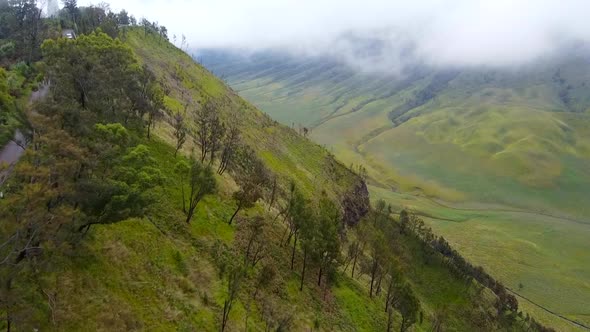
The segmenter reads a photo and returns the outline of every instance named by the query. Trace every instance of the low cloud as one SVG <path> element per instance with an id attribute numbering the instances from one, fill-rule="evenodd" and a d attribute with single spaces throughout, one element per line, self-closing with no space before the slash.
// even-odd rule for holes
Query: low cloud
<path id="1" fill-rule="evenodd" d="M 410 60 L 437 66 L 518 66 L 542 57 L 546 57 L 574 43 L 586 43 L 590 41 L 590 20 L 586 17 L 590 10 L 590 3 L 586 0 L 491 0 L 487 1 L 465 0 L 431 0 L 409 1 L 373 0 L 353 1 L 319 0 L 214 0 L 193 1 L 179 0 L 127 0 L 110 4 L 114 10 L 124 8 L 138 17 L 144 16 L 168 27 L 172 34 L 185 34 L 192 48 L 239 48 L 253 51 L 267 49 L 287 50 L 294 53 L 335 56 L 361 69 L 376 70 L 397 70 Z"/>

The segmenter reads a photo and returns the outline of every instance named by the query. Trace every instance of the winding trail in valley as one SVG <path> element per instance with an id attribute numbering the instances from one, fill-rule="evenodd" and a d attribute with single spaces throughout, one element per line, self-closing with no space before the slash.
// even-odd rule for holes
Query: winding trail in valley
<path id="1" fill-rule="evenodd" d="M 507 287 L 506 288 L 507 290 L 515 295 L 520 298 L 535 306 L 556 317 L 564 320 L 568 322 L 577 327 L 590 331 L 590 326 L 588 326 L 579 322 L 566 317 L 547 308 L 537 303 L 522 295 Z"/>
<path id="2" fill-rule="evenodd" d="M 571 222 L 587 226 L 590 226 L 590 223 L 576 219 L 539 212 L 506 208 L 495 208 L 491 207 L 486 209 L 468 208 L 463 208 L 455 207 L 441 203 L 441 202 L 429 197 L 424 197 L 420 196 L 420 198 L 428 201 L 443 208 L 451 210 L 469 212 L 484 215 L 491 212 L 501 213 L 524 214 L 532 216 L 543 216 L 566 222 Z M 565 321 L 575 326 L 575 327 L 590 331 L 590 326 L 586 325 L 583 323 L 567 317 L 540 304 L 525 296 L 520 294 L 512 289 L 507 287 L 508 292 L 509 291 L 523 300 L 557 318 Z M 419 212 L 416 214 L 436 220 L 455 222 L 460 222 L 460 221 Z"/>
<path id="3" fill-rule="evenodd" d="M 558 220 L 572 222 L 588 226 L 590 226 L 590 223 L 566 217 L 553 215 L 547 213 L 513 209 L 505 208 L 507 209 L 497 208 L 480 209 L 472 208 L 462 208 L 446 205 L 429 197 L 424 197 L 420 196 L 421 199 L 424 199 L 436 205 L 446 209 L 453 210 L 477 213 L 483 215 L 487 212 L 508 213 L 525 214 L 533 216 L 540 216 L 549 217 Z M 583 323 L 567 317 L 560 313 L 552 310 L 519 293 L 512 289 L 507 287 L 507 290 L 523 300 L 553 316 L 581 329 L 590 331 L 590 326 Z M 461 221 L 418 212 L 417 214 L 426 217 L 437 220 L 455 222 L 459 222 Z"/>
<path id="4" fill-rule="evenodd" d="M 421 197 L 441 207 L 452 210 L 469 212 L 480 213 L 491 212 L 508 213 L 523 214 L 535 216 L 542 216 L 551 218 L 575 223 L 583 225 L 590 226 L 590 221 L 585 221 L 564 216 L 555 215 L 539 211 L 533 211 L 521 209 L 513 208 L 492 208 L 492 207 L 483 209 L 471 208 L 463 208 L 455 207 L 441 203 L 441 202 L 428 197 Z M 437 219 L 443 219 L 431 216 L 432 218 Z"/>

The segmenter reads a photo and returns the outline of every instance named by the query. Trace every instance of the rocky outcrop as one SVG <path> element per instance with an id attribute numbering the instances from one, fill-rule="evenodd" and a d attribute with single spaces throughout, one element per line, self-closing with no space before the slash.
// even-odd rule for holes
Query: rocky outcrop
<path id="1" fill-rule="evenodd" d="M 349 192 L 345 194 L 344 198 L 341 203 L 344 211 L 343 217 L 343 221 L 349 226 L 354 226 L 369 212 L 370 206 L 369 193 L 365 181 L 358 181 L 352 188 Z"/>

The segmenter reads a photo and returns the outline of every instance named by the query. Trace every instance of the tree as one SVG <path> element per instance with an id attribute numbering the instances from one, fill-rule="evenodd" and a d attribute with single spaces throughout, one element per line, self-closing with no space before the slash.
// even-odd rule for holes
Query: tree
<path id="1" fill-rule="evenodd" d="M 402 283 L 403 279 L 402 278 L 401 272 L 395 263 L 391 263 L 389 271 L 389 281 L 385 298 L 385 312 L 390 312 L 391 308 L 391 304 L 394 299 L 396 289 L 398 289 Z"/>
<path id="2" fill-rule="evenodd" d="M 399 311 L 402 317 L 402 321 L 400 327 L 400 332 L 405 332 L 417 321 L 418 317 L 418 313 L 420 310 L 420 303 L 414 294 L 409 284 L 405 283 L 396 289 L 395 296 L 394 295 L 395 300 L 392 301 L 392 305 L 395 309 Z"/>
<path id="3" fill-rule="evenodd" d="M 393 315 L 394 311 L 393 307 L 389 306 L 388 306 L 386 310 L 387 316 L 387 327 L 386 331 L 389 332 L 393 331 Z"/>
<path id="4" fill-rule="evenodd" d="M 151 128 L 155 125 L 155 122 L 160 115 L 160 111 L 163 107 L 163 102 L 164 94 L 156 79 L 155 74 L 145 65 L 143 65 L 139 77 L 139 84 L 140 84 L 138 97 L 134 102 L 134 108 L 136 108 L 140 118 L 144 118 L 147 113 L 146 128 L 147 126 L 147 138 L 150 139 Z"/>
<path id="5" fill-rule="evenodd" d="M 36 0 L 12 0 L 0 5 L 0 39 L 10 39 L 15 42 L 14 49 L 9 51 L 16 53 L 17 58 L 24 59 L 28 65 L 39 58 L 39 45 L 44 38 L 41 35 L 43 26 L 42 11 L 39 7 Z"/>
<path id="6" fill-rule="evenodd" d="M 186 51 L 188 48 L 188 43 L 185 35 L 183 34 L 182 33 L 181 40 L 181 45 L 180 49 L 184 51 Z"/>
<path id="7" fill-rule="evenodd" d="M 262 162 L 255 156 L 255 152 L 251 149 L 245 146 L 241 150 L 240 156 L 236 162 L 237 164 L 233 170 L 235 174 L 236 182 L 240 185 L 240 189 L 233 194 L 233 197 L 237 203 L 237 206 L 235 211 L 228 222 L 231 226 L 233 220 L 241 209 L 253 207 L 258 200 L 262 197 L 264 188 L 268 182 L 268 171 Z"/>
<path id="8" fill-rule="evenodd" d="M 374 296 L 373 295 L 373 291 L 379 289 L 377 281 L 380 277 L 383 272 L 383 266 L 387 259 L 388 250 L 385 238 L 381 232 L 375 232 L 372 237 L 371 246 L 371 257 L 370 270 L 369 272 L 371 277 L 370 286 L 370 297 Z"/>
<path id="9" fill-rule="evenodd" d="M 264 251 L 269 240 L 267 237 L 267 225 L 265 219 L 260 216 L 256 216 L 248 220 L 246 218 L 240 222 L 240 226 L 241 232 L 245 233 L 245 247 L 244 262 L 245 266 L 251 265 L 254 268 L 260 260 L 264 258 Z"/>
<path id="10" fill-rule="evenodd" d="M 176 145 L 175 152 L 174 156 L 176 157 L 178 152 L 182 147 L 186 141 L 187 132 L 187 128 L 185 127 L 184 120 L 183 116 L 180 114 L 176 114 L 173 119 L 173 127 L 174 131 L 173 134 L 176 140 Z"/>
<path id="11" fill-rule="evenodd" d="M 207 154 L 211 154 L 210 164 L 212 163 L 216 151 L 218 151 L 220 145 L 220 141 L 224 135 L 225 129 L 219 118 L 214 104 L 210 101 L 209 101 L 197 110 L 197 116 L 196 125 L 197 129 L 196 134 L 196 144 L 200 146 L 201 158 L 201 162 L 205 161 Z"/>
<path id="12" fill-rule="evenodd" d="M 160 42 L 161 42 L 163 38 L 164 40 L 168 41 L 168 31 L 166 27 L 164 26 L 160 26 L 159 33 L 160 38 Z"/>
<path id="13" fill-rule="evenodd" d="M 404 230 L 410 232 L 408 233 L 414 234 L 418 236 L 422 236 L 425 228 L 425 224 L 423 220 L 414 213 L 408 213 L 407 217 L 404 218 Z M 401 217 L 400 220 L 401 222 Z"/>
<path id="14" fill-rule="evenodd" d="M 377 201 L 374 211 L 374 218 L 373 222 L 374 226 L 376 226 L 389 215 L 391 208 L 392 207 L 388 206 L 384 200 L 381 199 Z"/>
<path id="15" fill-rule="evenodd" d="M 161 183 L 162 175 L 150 153 L 148 147 L 138 144 L 116 160 L 110 160 L 112 170 L 107 173 L 108 177 L 93 177 L 80 180 L 78 185 L 80 210 L 86 215 L 84 223 L 79 227 L 79 231 L 88 231 L 92 225 L 115 223 L 130 218 L 144 216 L 147 208 L 151 206 L 155 198 L 150 194 L 152 189 Z"/>
<path id="16" fill-rule="evenodd" d="M 262 196 L 261 192 L 261 188 L 255 183 L 246 178 L 240 182 L 242 182 L 241 188 L 237 191 L 233 193 L 232 197 L 237 203 L 236 209 L 230 218 L 227 224 L 231 225 L 234 219 L 237 215 L 243 208 L 250 208 L 254 206 L 258 199 Z"/>
<path id="17" fill-rule="evenodd" d="M 262 312 L 262 317 L 265 323 L 265 332 L 276 331 L 288 331 L 292 329 L 293 321 L 293 313 L 279 301 L 274 298 L 269 296 L 264 298 L 261 310 Z"/>
<path id="18" fill-rule="evenodd" d="M 39 290 L 39 276 L 48 269 L 43 258 L 62 253 L 71 245 L 73 225 L 85 216 L 75 207 L 76 188 L 70 179 L 75 178 L 81 163 L 85 162 L 87 152 L 76 145 L 76 140 L 60 129 L 52 129 L 47 131 L 43 128 L 43 135 L 33 137 L 32 148 L 27 151 L 14 170 L 14 184 L 0 206 L 0 240 L 0 311 L 2 311 L 6 329 L 10 330 L 13 324 L 19 323 L 23 329 L 33 328 L 27 325 L 30 319 L 30 300 L 35 298 Z M 37 125 L 36 116 L 31 118 L 33 127 Z M 34 285 L 22 281 L 37 280 Z"/>
<path id="19" fill-rule="evenodd" d="M 271 184 L 271 188 L 269 193 L 268 204 L 268 211 L 270 211 L 273 206 L 278 194 L 277 193 L 280 189 L 278 183 L 278 177 L 276 176 L 272 176 Z"/>
<path id="20" fill-rule="evenodd" d="M 210 128 L 209 153 L 210 157 L 209 161 L 209 165 L 213 164 L 215 160 L 217 152 L 221 151 L 223 137 L 225 136 L 226 128 L 224 124 L 220 120 L 218 116 L 211 117 Z"/>
<path id="21" fill-rule="evenodd" d="M 263 265 L 261 269 L 257 271 L 254 281 L 254 290 L 251 294 L 251 297 L 247 301 L 245 305 L 246 310 L 245 321 L 245 330 L 248 331 L 248 320 L 250 312 L 251 304 L 252 300 L 256 301 L 258 298 L 258 293 L 262 290 L 268 288 L 272 284 L 275 279 L 277 275 L 277 271 L 275 266 L 272 263 Z M 264 300 L 268 298 L 268 296 L 264 296 Z"/>
<path id="22" fill-rule="evenodd" d="M 79 10 L 77 4 L 77 0 L 63 0 L 64 8 L 70 16 L 71 21 L 75 24 L 77 23 L 78 15 Z"/>
<path id="23" fill-rule="evenodd" d="M 15 322 L 23 324 L 20 328 L 29 329 L 28 323 L 32 300 L 37 302 L 43 286 L 43 272 L 47 272 L 53 264 L 47 264 L 52 257 L 59 257 L 70 250 L 83 238 L 77 231 L 88 230 L 92 225 L 113 223 L 130 218 L 144 216 L 153 201 L 152 190 L 161 181 L 161 175 L 146 146 L 139 145 L 129 147 L 127 130 L 120 124 L 96 125 L 91 133 L 82 140 L 69 134 L 64 130 L 55 127 L 56 123 L 42 115 L 45 111 L 30 115 L 33 136 L 30 148 L 15 169 L 11 192 L 0 206 L 0 220 L 7 221 L 0 224 L 0 238 L 5 239 L 0 246 L 0 293 L 2 312 L 6 314 L 8 327 Z M 21 280 L 35 280 L 34 285 Z M 39 104 L 39 111 L 48 105 Z M 109 166 L 103 167 L 107 159 Z"/>
<path id="24" fill-rule="evenodd" d="M 369 233 L 368 230 L 368 226 L 365 222 L 361 222 L 356 228 L 356 240 L 353 244 L 351 255 L 352 256 L 353 264 L 351 272 L 351 278 L 354 278 L 354 275 L 358 260 L 359 257 L 363 255 L 364 251 L 367 241 Z"/>
<path id="25" fill-rule="evenodd" d="M 291 180 L 289 183 L 289 190 L 287 194 L 286 203 L 284 207 L 280 209 L 280 210 L 276 216 L 275 215 L 274 221 L 280 217 L 282 214 L 284 217 L 284 223 L 288 220 L 291 207 L 293 205 L 296 186 L 295 182 Z M 283 240 L 287 232 L 285 230 L 285 232 L 281 239 L 281 245 L 283 242 Z M 289 235 L 289 241 L 292 234 L 291 231 Z M 288 240 L 287 243 L 289 242 Z"/>
<path id="26" fill-rule="evenodd" d="M 308 264 L 309 258 L 312 255 L 318 235 L 318 224 L 312 220 L 312 213 L 310 212 L 306 202 L 297 197 L 294 206 L 298 208 L 293 211 L 292 218 L 295 218 L 297 224 L 300 229 L 296 234 L 292 253 L 291 264 L 291 269 L 293 269 L 295 248 L 300 231 L 301 235 L 301 245 L 303 253 L 303 257 L 301 274 L 300 285 L 300 291 L 302 291 L 305 278 L 306 269 Z"/>
<path id="27" fill-rule="evenodd" d="M 230 272 L 228 276 L 227 291 L 226 298 L 224 301 L 222 320 L 221 331 L 225 331 L 229 319 L 229 315 L 233 306 L 233 303 L 238 294 L 240 288 L 244 273 L 241 266 L 233 268 Z"/>
<path id="28" fill-rule="evenodd" d="M 221 154 L 220 163 L 217 172 L 220 176 L 224 173 L 230 165 L 233 159 L 239 144 L 240 140 L 240 132 L 238 126 L 234 124 L 231 124 L 228 129 L 227 135 L 225 137 L 223 143 L 223 149 Z"/>
<path id="29" fill-rule="evenodd" d="M 120 25 L 129 25 L 131 22 L 129 15 L 127 11 L 123 9 L 117 15 L 117 23 Z"/>
<path id="30" fill-rule="evenodd" d="M 146 81 L 131 49 L 118 40 L 114 40 L 104 33 L 93 33 L 89 35 L 83 35 L 74 40 L 62 39 L 56 40 L 47 40 L 43 43 L 42 48 L 46 65 L 46 77 L 51 80 L 52 101 L 56 104 L 52 116 L 55 116 L 61 127 L 76 135 L 86 135 L 91 129 L 95 123 L 101 122 L 106 123 L 121 122 L 127 125 L 132 119 L 138 123 L 144 122 L 139 116 L 145 108 L 143 104 L 150 103 L 141 87 L 148 86 L 139 82 Z"/>
<path id="31" fill-rule="evenodd" d="M 336 268 L 340 251 L 340 245 L 338 231 L 338 226 L 340 222 L 340 216 L 339 211 L 335 204 L 328 198 L 325 192 L 323 192 L 316 207 L 311 211 L 310 207 L 304 199 L 296 191 L 291 216 L 293 223 L 297 225 L 298 229 L 295 235 L 295 241 L 292 254 L 292 268 L 293 264 L 294 252 L 298 237 L 301 239 L 301 246 L 303 253 L 303 259 L 300 284 L 300 290 L 302 290 L 307 267 L 310 261 L 318 267 L 318 275 L 317 284 L 321 287 L 321 282 L 324 276 L 332 276 Z"/>
<path id="32" fill-rule="evenodd" d="M 399 216 L 400 224 L 400 233 L 404 234 L 407 233 L 408 229 L 409 229 L 410 217 L 408 211 L 407 212 L 404 208 L 400 213 L 400 218 Z"/>
<path id="33" fill-rule="evenodd" d="M 338 227 L 340 223 L 340 213 L 337 207 L 327 196 L 324 191 L 318 205 L 316 221 L 318 225 L 318 235 L 314 244 L 314 259 L 318 264 L 318 286 L 320 286 L 323 274 L 327 270 L 330 274 L 336 267 L 339 260 L 340 248 L 340 244 L 338 231 Z"/>
<path id="34" fill-rule="evenodd" d="M 147 36 L 148 33 L 151 33 L 151 24 L 146 18 L 142 18 L 140 22 L 140 26 L 142 26 L 144 30 L 144 36 Z"/>
<path id="35" fill-rule="evenodd" d="M 183 210 L 187 216 L 186 223 L 190 223 L 198 204 L 206 195 L 215 193 L 216 187 L 216 181 L 210 167 L 204 166 L 199 162 L 195 160 L 191 156 L 190 165 L 183 161 L 179 162 L 176 166 L 176 170 L 180 174 L 181 180 L 181 186 L 183 205 Z M 186 195 L 185 187 L 185 183 L 188 179 L 188 195 Z"/>
<path id="36" fill-rule="evenodd" d="M 2 126 L 8 126 L 11 112 L 13 108 L 13 102 L 14 98 L 10 95 L 9 88 L 7 81 L 7 75 L 6 71 L 2 68 L 0 68 L 0 108 L 4 111 L 0 113 L 0 130 L 7 132 L 10 138 L 14 134 L 6 128 L 6 129 Z M 4 141 L 0 142 L 0 143 L 4 144 Z"/>
<path id="37" fill-rule="evenodd" d="M 294 266 L 295 253 L 299 236 L 299 231 L 302 226 L 306 225 L 311 217 L 309 210 L 308 203 L 302 194 L 296 189 L 295 189 L 293 193 L 293 197 L 289 209 L 288 214 L 290 234 L 286 242 L 289 243 L 291 238 L 294 238 L 291 257 L 291 270 Z M 312 245 L 310 241 L 309 246 Z"/>
<path id="38" fill-rule="evenodd" d="M 447 318 L 447 308 L 444 306 L 435 310 L 432 316 L 432 327 L 431 331 L 434 332 L 440 332 L 444 331 L 444 324 Z"/>

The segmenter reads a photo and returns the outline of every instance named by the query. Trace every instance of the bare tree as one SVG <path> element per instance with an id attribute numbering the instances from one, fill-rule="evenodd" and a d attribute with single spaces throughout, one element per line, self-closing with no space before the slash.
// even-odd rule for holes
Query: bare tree
<path id="1" fill-rule="evenodd" d="M 184 51 L 187 51 L 188 49 L 188 43 L 185 35 L 183 34 L 182 33 L 181 40 L 181 45 L 180 49 Z"/>
<path id="2" fill-rule="evenodd" d="M 207 154 L 211 155 L 210 163 L 213 161 L 215 152 L 219 150 L 220 142 L 223 137 L 225 129 L 219 118 L 213 103 L 209 101 L 204 104 L 197 112 L 197 118 L 196 123 L 197 127 L 196 138 L 196 142 L 200 147 L 201 157 L 200 155 L 201 163 L 205 161 Z"/>
<path id="3" fill-rule="evenodd" d="M 278 180 L 277 176 L 273 176 L 272 179 L 271 190 L 270 190 L 268 202 L 269 202 L 268 210 L 270 211 L 276 199 L 277 193 L 278 189 L 279 191 L 278 184 Z"/>
<path id="4" fill-rule="evenodd" d="M 176 157 L 178 152 L 182 147 L 186 141 L 187 132 L 187 128 L 185 126 L 184 119 L 182 115 L 180 114 L 176 114 L 174 118 L 173 126 L 174 130 L 173 134 L 176 140 L 176 147 L 174 156 Z"/>
<path id="5" fill-rule="evenodd" d="M 236 267 L 230 272 L 228 276 L 227 293 L 226 299 L 224 301 L 222 320 L 221 330 L 222 332 L 226 329 L 233 303 L 238 294 L 240 288 L 241 280 L 243 276 L 243 272 L 241 267 Z"/>
<path id="6" fill-rule="evenodd" d="M 354 248 L 352 253 L 353 255 L 353 264 L 351 274 L 351 278 L 354 278 L 354 276 L 359 257 L 362 257 L 363 255 L 368 236 L 368 232 L 366 223 L 361 223 L 356 227 L 357 237 L 357 241 L 353 244 Z"/>
<path id="7" fill-rule="evenodd" d="M 228 131 L 223 143 L 223 149 L 221 154 L 220 163 L 217 173 L 221 175 L 226 171 L 233 159 L 237 148 L 240 141 L 240 132 L 237 125 L 233 124 L 230 124 Z"/>
<path id="8" fill-rule="evenodd" d="M 245 246 L 244 263 L 247 267 L 250 263 L 253 268 L 254 267 L 265 257 L 264 251 L 268 242 L 267 235 L 267 225 L 265 220 L 262 216 L 257 216 L 249 220 L 241 219 L 240 226 L 245 234 Z"/>
<path id="9" fill-rule="evenodd" d="M 222 146 L 222 141 L 226 130 L 225 125 L 221 122 L 217 116 L 216 116 L 211 119 L 211 123 L 210 127 L 211 129 L 210 133 L 209 146 L 209 165 L 211 165 L 215 162 L 216 153 L 221 150 Z"/>

